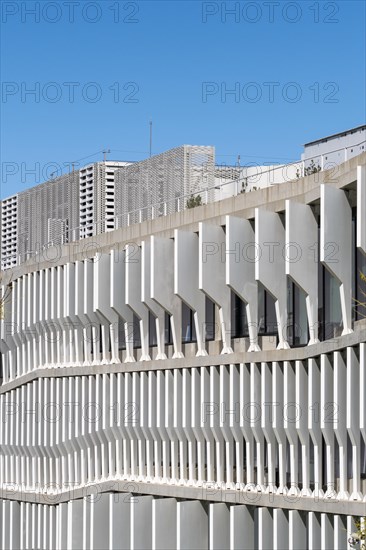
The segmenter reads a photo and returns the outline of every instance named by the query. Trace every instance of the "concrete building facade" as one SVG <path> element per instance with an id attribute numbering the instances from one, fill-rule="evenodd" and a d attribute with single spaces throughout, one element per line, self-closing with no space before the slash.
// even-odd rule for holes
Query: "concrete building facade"
<path id="1" fill-rule="evenodd" d="M 355 519 L 366 516 L 366 325 L 353 300 L 362 284 L 360 273 L 366 273 L 366 153 L 340 164 L 336 181 L 331 170 L 216 202 L 137 223 L 75 243 L 60 245 L 57 259 L 35 258 L 4 273 L 2 290 L 11 279 L 11 290 L 1 323 L 2 381 L 0 389 L 0 519 L 1 523 L 0 548 L 14 548 L 249 549 L 351 549 L 349 538 L 355 527 Z"/>

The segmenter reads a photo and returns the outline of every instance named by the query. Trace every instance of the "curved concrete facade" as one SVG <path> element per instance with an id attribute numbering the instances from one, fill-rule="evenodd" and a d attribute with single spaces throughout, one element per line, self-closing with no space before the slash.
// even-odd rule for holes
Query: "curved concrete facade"
<path id="1" fill-rule="evenodd" d="M 353 320 L 355 254 L 365 255 L 366 215 L 366 155 L 362 154 L 339 166 L 337 177 L 329 171 L 101 235 L 54 249 L 42 263 L 28 262 L 4 273 L 3 283 L 12 285 L 1 322 L 2 384 L 0 388 L 0 549 L 66 548 L 319 549 L 345 549 L 356 517 L 366 516 L 366 323 Z M 288 299 L 289 282 L 300 291 L 304 305 L 301 319 L 307 323 L 304 346 L 292 346 L 289 325 L 298 313 L 299 303 Z M 233 291 L 242 301 L 248 325 L 244 335 L 233 338 Z M 263 332 L 260 322 L 263 292 L 273 304 L 275 331 Z M 320 286 L 322 265 L 332 280 L 331 303 L 320 320 L 319 309 L 329 288 Z M 182 342 L 183 311 L 191 310 L 191 328 L 197 338 Z M 339 309 L 338 325 L 332 324 L 332 338 L 323 339 L 328 309 L 331 321 Z M 215 312 L 214 340 L 207 335 L 208 302 Z"/>

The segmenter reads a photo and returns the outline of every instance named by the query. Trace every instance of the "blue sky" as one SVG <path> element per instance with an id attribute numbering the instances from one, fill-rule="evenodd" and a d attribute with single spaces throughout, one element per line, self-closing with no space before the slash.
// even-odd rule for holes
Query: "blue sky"
<path id="1" fill-rule="evenodd" d="M 101 149 L 111 148 L 110 159 L 136 160 L 147 157 L 149 146 L 149 118 L 153 119 L 153 154 L 183 144 L 216 145 L 217 163 L 234 164 L 240 153 L 241 163 L 284 162 L 300 157 L 302 143 L 364 123 L 365 119 L 365 8 L 364 1 L 312 2 L 225 2 L 173 1 L 119 2 L 115 0 L 66 2 L 15 2 L 2 0 L 1 76 L 2 80 L 1 193 L 3 197 L 44 181 L 51 172 L 80 159 L 80 164 L 102 159 Z"/>

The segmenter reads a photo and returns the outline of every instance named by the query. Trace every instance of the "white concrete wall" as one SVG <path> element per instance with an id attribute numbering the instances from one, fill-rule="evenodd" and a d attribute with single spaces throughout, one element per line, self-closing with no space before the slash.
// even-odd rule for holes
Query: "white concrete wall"
<path id="1" fill-rule="evenodd" d="M 189 228 L 178 228 L 169 238 L 160 234 L 148 235 L 137 245 L 107 247 L 93 259 L 69 259 L 62 264 L 39 265 L 16 274 L 1 326 L 1 348 L 3 355 L 3 384 L 0 388 L 0 543 L 0 548 L 325 548 L 346 548 L 346 539 L 353 528 L 351 516 L 365 515 L 364 449 L 366 442 L 366 356 L 365 329 L 351 324 L 351 211 L 347 191 L 328 182 L 308 195 L 312 204 L 320 199 L 321 262 L 339 281 L 344 333 L 336 340 L 319 343 L 312 324 L 317 313 L 317 262 L 312 262 L 318 230 L 311 205 L 302 203 L 302 194 L 289 199 L 280 213 L 260 207 L 248 209 L 248 219 L 228 214 L 201 222 Z M 290 350 L 282 334 L 286 319 L 286 277 L 290 277 L 306 294 L 311 347 Z M 181 343 L 181 301 L 193 309 L 198 329 L 203 321 L 205 294 L 216 303 L 221 331 L 216 342 L 206 342 L 202 334 L 189 355 Z M 275 297 L 281 350 L 260 350 L 256 325 L 259 282 Z M 230 333 L 230 295 L 233 290 L 245 301 L 249 320 L 253 322 L 249 339 L 240 352 L 232 352 Z M 357 169 L 357 247 L 364 251 L 364 167 Z M 149 311 L 158 319 L 159 353 L 154 358 L 147 344 Z M 145 343 L 144 353 L 132 349 L 131 334 L 133 313 L 143 322 L 138 328 Z M 168 311 L 174 336 L 173 353 L 164 343 L 164 316 Z M 121 351 L 115 343 L 118 320 L 124 325 L 128 349 Z M 39 489 L 53 499 L 66 497 L 67 502 L 46 505 L 37 501 Z M 89 485 L 97 492 L 108 483 L 112 484 L 100 498 L 81 498 Z M 113 483 L 124 483 L 113 493 Z"/>
<path id="2" fill-rule="evenodd" d="M 324 169 L 331 168 L 336 165 L 338 165 L 364 152 L 366 148 L 366 129 L 364 128 L 353 132 L 345 133 L 345 135 L 335 136 L 331 136 L 324 141 L 307 145 L 304 148 L 304 152 L 302 155 L 302 159 L 306 160 L 306 165 L 309 165 L 312 158 L 315 164 L 324 165 Z"/>

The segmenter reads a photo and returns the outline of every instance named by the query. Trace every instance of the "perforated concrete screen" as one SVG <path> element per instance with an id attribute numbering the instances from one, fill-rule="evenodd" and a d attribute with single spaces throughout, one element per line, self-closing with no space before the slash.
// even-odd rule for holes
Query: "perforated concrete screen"
<path id="1" fill-rule="evenodd" d="M 191 194 L 196 195 L 201 192 L 203 202 L 207 202 L 213 198 L 214 177 L 214 166 L 215 160 L 213 147 L 187 145 L 173 149 L 140 162 L 127 166 L 116 174 L 116 213 L 119 227 L 186 209 L 186 203 Z"/>

